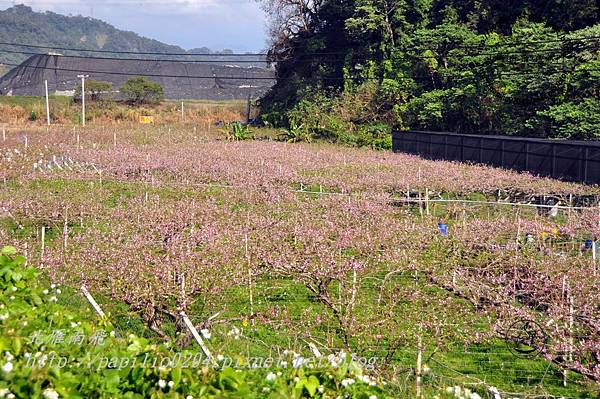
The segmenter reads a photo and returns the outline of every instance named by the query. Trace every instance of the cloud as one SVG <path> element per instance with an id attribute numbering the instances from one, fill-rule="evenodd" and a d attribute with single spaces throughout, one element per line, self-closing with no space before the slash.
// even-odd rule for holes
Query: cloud
<path id="1" fill-rule="evenodd" d="M 50 11 L 67 15 L 82 15 L 100 19 L 122 29 L 127 30 L 171 44 L 176 44 L 185 48 L 204 47 L 215 49 L 229 48 L 240 51 L 258 51 L 263 49 L 266 43 L 265 32 L 265 18 L 256 0 L 92 0 L 17 0 L 17 3 L 23 3 L 38 11 Z"/>
<path id="2" fill-rule="evenodd" d="M 217 0 L 173 0 L 169 1 L 165 0 L 109 0 L 105 1 L 89 0 L 22 0 L 21 2 L 33 8 L 38 11 L 45 11 L 68 12 L 72 14 L 79 14 L 86 15 L 101 10 L 112 10 L 116 12 L 127 10 L 134 10 L 141 13 L 182 14 L 186 15 L 193 14 L 204 14 L 228 10 L 243 9 L 255 2 L 251 0 L 235 0 L 226 2 Z"/>

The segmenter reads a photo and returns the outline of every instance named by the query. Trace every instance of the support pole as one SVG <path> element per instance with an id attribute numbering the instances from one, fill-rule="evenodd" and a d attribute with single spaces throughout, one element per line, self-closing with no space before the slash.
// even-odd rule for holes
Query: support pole
<path id="1" fill-rule="evenodd" d="M 81 94 L 82 100 L 82 119 L 81 117 L 82 125 L 85 127 L 86 120 L 85 115 L 85 78 L 90 76 L 88 75 L 78 75 L 78 78 L 81 78 L 81 82 L 82 90 Z"/>
<path id="2" fill-rule="evenodd" d="M 422 339 L 420 335 L 419 334 L 418 341 L 418 351 L 417 355 L 416 374 L 416 398 L 421 398 L 422 396 L 421 387 L 422 389 Z"/>
<path id="3" fill-rule="evenodd" d="M 196 341 L 200 346 L 202 350 L 205 355 L 209 359 L 214 363 L 215 362 L 208 348 L 203 341 L 197 330 L 192 323 L 185 312 L 181 310 L 180 314 L 182 317 L 184 322 L 189 330 L 192 334 Z"/>
<path id="4" fill-rule="evenodd" d="M 84 295 L 88 301 L 92 306 L 99 316 L 103 318 L 105 317 L 105 314 L 101 308 L 89 292 L 85 286 L 82 286 L 81 289 Z"/>
<path id="5" fill-rule="evenodd" d="M 50 125 L 50 119 L 49 100 L 48 86 L 48 82 L 49 81 L 45 80 L 45 92 L 46 106 L 47 124 L 49 127 Z"/>

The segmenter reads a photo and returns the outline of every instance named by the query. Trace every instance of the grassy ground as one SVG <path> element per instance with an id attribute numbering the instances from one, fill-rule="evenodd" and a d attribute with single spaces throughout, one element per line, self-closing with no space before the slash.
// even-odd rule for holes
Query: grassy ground
<path id="1" fill-rule="evenodd" d="M 448 386 L 458 385 L 472 388 L 484 395 L 489 385 L 521 397 L 547 394 L 568 398 L 593 398 L 598 389 L 578 374 L 568 373 L 565 387 L 563 374 L 555 365 L 538 357 L 522 358 L 509 351 L 509 345 L 492 332 L 489 315 L 484 315 L 462 298 L 429 282 L 424 274 L 408 269 L 388 280 L 392 289 L 384 294 L 395 297 L 393 323 L 378 325 L 377 303 L 382 291 L 380 283 L 391 265 L 385 265 L 361 281 L 356 300 L 365 307 L 356 310 L 354 326 L 357 332 L 349 338 L 349 347 L 366 360 L 376 358 L 377 373 L 392 386 L 398 397 L 414 397 L 418 337 L 423 340 L 424 387 L 427 397 L 438 395 Z M 41 225 L 45 225 L 46 251 L 60 254 L 63 238 L 62 208 L 70 206 L 74 215 L 81 211 L 81 217 L 70 216 L 68 225 L 72 259 L 84 253 L 89 226 L 110 230 L 117 227 L 111 215 L 120 213 L 137 227 L 144 229 L 144 220 L 135 221 L 142 197 L 150 198 L 159 219 L 163 208 L 169 221 L 177 220 L 177 213 L 169 214 L 172 205 L 197 203 L 231 214 L 231 225 L 249 209 L 261 209 L 265 214 L 283 212 L 268 200 L 257 204 L 257 199 L 243 193 L 232 193 L 230 188 L 185 185 L 182 178 L 168 175 L 167 166 L 157 161 L 154 177 L 165 184 L 152 185 L 142 178 L 124 180 L 108 175 L 101 181 L 84 173 L 42 172 L 32 175 L 25 171 L 11 177 L 0 192 L 0 205 L 22 204 L 18 218 L 0 216 L 0 236 L 28 246 L 30 263 L 39 264 L 39 237 Z M 346 348 L 340 324 L 330 309 L 297 279 L 259 271 L 250 285 L 243 279 L 214 294 L 216 298 L 201 298 L 189 306 L 188 313 L 197 325 L 218 313 L 217 321 L 211 325 L 210 348 L 217 354 L 248 358 L 291 350 L 310 357 L 309 342 L 333 352 Z M 427 228 L 443 218 L 457 231 L 462 223 L 495 220 L 517 220 L 513 208 L 487 205 L 467 206 L 432 204 L 428 214 L 420 207 L 391 207 L 384 216 L 401 219 Z M 154 339 L 160 339 L 144 322 L 142 313 L 111 292 L 112 274 L 86 263 L 84 272 L 106 281 L 93 293 L 115 326 L 126 335 L 130 332 Z M 138 148 L 156 147 L 161 152 L 170 150 L 181 137 L 164 138 L 165 125 L 148 137 L 141 131 L 128 138 L 128 145 Z M 323 203 L 322 195 L 293 193 L 288 200 L 287 218 Z M 85 150 L 74 149 L 65 141 L 50 144 L 61 152 L 84 158 L 82 154 L 100 154 L 111 149 L 111 142 L 98 145 L 95 137 Z M 90 308 L 73 283 L 59 300 L 74 310 Z M 71 273 L 73 282 L 80 271 L 56 260 L 55 270 L 49 270 L 48 280 Z M 439 323 L 440 332 L 422 331 L 423 324 L 443 313 L 446 319 Z M 172 339 L 177 340 L 177 324 L 165 317 L 160 328 Z M 303 190 L 341 192 L 343 188 L 303 183 Z M 540 219 L 535 208 L 527 208 L 518 214 L 523 219 Z M 488 199 L 489 193 L 471 192 L 462 196 L 471 199 Z M 230 143 L 239 150 L 240 159 L 252 150 L 239 143 Z M 212 163 L 199 158 L 193 169 L 212 168 Z M 564 226 L 572 221 L 564 213 L 553 222 Z M 490 336 L 478 343 L 468 339 L 477 333 Z M 184 146 L 207 147 L 209 142 L 184 142 Z M 323 171 L 304 170 L 306 176 L 319 176 Z M 328 151 L 328 147 L 313 145 L 309 151 Z M 175 309 L 177 299 L 172 297 L 164 302 Z M 230 335 L 235 327 L 240 330 L 239 340 Z M 288 182 L 288 189 L 299 189 L 297 182 Z M 334 284 L 330 290 L 342 292 L 344 288 Z M 42 137 L 36 148 L 41 151 L 45 141 Z M 206 136 L 208 141 L 216 140 L 215 136 Z M 124 236 L 121 241 L 125 244 L 130 237 Z M 340 284 L 352 284 L 342 278 Z M 459 193 L 449 192 L 443 195 L 451 196 Z M 232 182 L 216 180 L 215 184 Z M 130 267 L 137 267 L 132 258 Z"/>

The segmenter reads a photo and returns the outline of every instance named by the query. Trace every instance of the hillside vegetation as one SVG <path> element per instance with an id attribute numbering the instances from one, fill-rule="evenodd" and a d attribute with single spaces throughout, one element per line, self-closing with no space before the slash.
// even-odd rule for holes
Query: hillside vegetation
<path id="1" fill-rule="evenodd" d="M 297 6 L 284 5 L 281 0 L 264 0 L 264 7 L 271 17 L 272 45 L 270 52 L 272 60 L 281 60 L 277 65 L 279 82 L 262 101 L 264 118 L 272 123 L 302 130 L 305 137 L 322 137 L 358 145 L 377 138 L 392 128 L 440 130 L 473 133 L 487 133 L 575 139 L 600 139 L 600 29 L 598 4 L 592 0 L 549 1 L 525 0 L 506 2 L 490 0 L 431 0 L 427 1 L 385 0 L 299 1 Z"/>
<path id="2" fill-rule="evenodd" d="M 120 30 L 109 24 L 100 20 L 82 16 L 66 16 L 51 12 L 39 13 L 24 5 L 18 5 L 0 12 L 0 42 L 26 44 L 45 45 L 56 47 L 98 50 L 168 53 L 187 53 L 183 48 L 140 36 L 133 32 Z M 30 55 L 1 51 L 49 52 L 50 48 L 45 50 L 3 45 L 0 49 L 0 63 L 11 64 L 5 72 L 15 64 L 19 64 L 27 59 Z M 190 50 L 189 54 L 230 54 L 232 50 L 213 51 L 205 47 Z M 79 51 L 67 51 L 65 55 L 91 56 L 95 54 Z M 143 55 L 128 54 L 127 58 L 141 58 Z M 212 57 L 216 61 L 222 61 L 228 58 Z M 169 56 L 169 58 L 189 58 L 185 56 L 179 57 Z M 3 73 L 2 68 L 0 68 L 0 77 Z"/>

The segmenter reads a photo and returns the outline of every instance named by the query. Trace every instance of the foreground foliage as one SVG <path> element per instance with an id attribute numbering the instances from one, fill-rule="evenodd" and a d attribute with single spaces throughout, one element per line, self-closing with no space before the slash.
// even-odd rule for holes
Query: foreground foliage
<path id="1" fill-rule="evenodd" d="M 115 330 L 108 319 L 94 320 L 87 310 L 70 308 L 58 302 L 64 287 L 54 284 L 48 288 L 38 285 L 37 270 L 25 266 L 26 259 L 12 247 L 4 247 L 0 254 L 0 290 L 5 294 L 0 300 L 0 350 L 2 354 L 0 376 L 0 397 L 7 398 L 149 398 L 270 398 L 331 397 L 345 393 L 357 397 L 385 397 L 356 362 L 345 362 L 339 367 L 327 367 L 315 370 L 298 367 L 289 368 L 278 366 L 248 371 L 253 366 L 240 359 L 240 369 L 234 370 L 221 361 L 214 365 L 196 352 L 174 348 L 170 343 L 157 343 L 123 332 Z"/>

